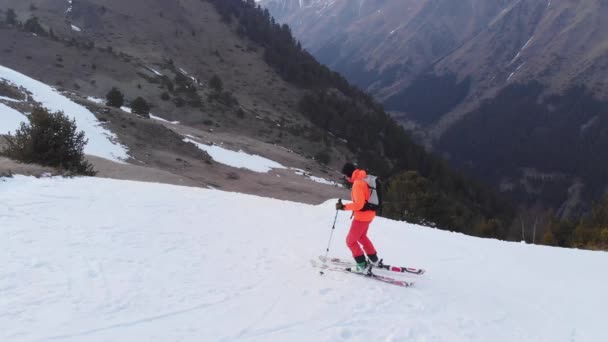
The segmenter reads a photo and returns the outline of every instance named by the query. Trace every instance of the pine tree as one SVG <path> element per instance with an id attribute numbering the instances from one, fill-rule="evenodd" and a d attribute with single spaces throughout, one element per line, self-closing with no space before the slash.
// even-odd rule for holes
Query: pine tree
<path id="1" fill-rule="evenodd" d="M 558 242 L 552 230 L 550 229 L 549 229 L 544 233 L 543 237 L 542 242 L 544 245 L 554 246 L 558 246 Z"/>
<path id="2" fill-rule="evenodd" d="M 124 95 L 115 87 L 114 87 L 107 93 L 106 98 L 106 105 L 113 107 L 118 108 L 122 107 L 124 103 Z"/>
<path id="3" fill-rule="evenodd" d="M 132 101 L 131 105 L 132 113 L 142 115 L 148 117 L 149 117 L 150 107 L 150 105 L 141 97 L 137 97 L 136 99 Z"/>
<path id="4" fill-rule="evenodd" d="M 5 23 L 9 25 L 16 25 L 17 23 L 17 16 L 14 10 L 15 9 L 9 8 L 6 12 Z"/>
<path id="5" fill-rule="evenodd" d="M 223 83 L 219 76 L 217 75 L 215 75 L 210 79 L 209 84 L 209 85 L 213 91 L 214 90 L 217 93 L 221 93 L 223 90 Z"/>
<path id="6" fill-rule="evenodd" d="M 16 131 L 14 136 L 9 134 L 7 140 L 8 146 L 3 153 L 10 158 L 27 163 L 33 163 L 62 168 L 76 174 L 91 175 L 96 174 L 91 165 L 85 159 L 84 150 L 87 140 L 83 131 L 78 132 L 76 124 L 74 119 L 69 119 L 63 112 L 49 113 L 46 109 L 38 107 L 29 116 L 29 124 L 22 123 L 20 128 Z"/>
<path id="7" fill-rule="evenodd" d="M 39 22 L 37 17 L 36 16 L 32 16 L 25 22 L 24 27 L 25 30 L 32 33 L 41 35 L 45 35 L 47 33 L 46 32 L 42 27 Z"/>

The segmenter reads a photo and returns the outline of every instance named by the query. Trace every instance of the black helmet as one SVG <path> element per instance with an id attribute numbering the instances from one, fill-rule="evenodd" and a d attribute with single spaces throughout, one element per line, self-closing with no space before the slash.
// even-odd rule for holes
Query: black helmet
<path id="1" fill-rule="evenodd" d="M 343 174 L 348 177 L 352 177 L 353 172 L 358 168 L 353 164 L 349 162 L 348 162 L 346 163 L 345 163 L 342 169 L 342 174 Z"/>

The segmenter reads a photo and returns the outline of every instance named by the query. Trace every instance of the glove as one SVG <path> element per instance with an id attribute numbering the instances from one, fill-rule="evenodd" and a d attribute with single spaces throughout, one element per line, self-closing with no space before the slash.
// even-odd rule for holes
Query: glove
<path id="1" fill-rule="evenodd" d="M 344 206 L 342 202 L 340 201 L 339 200 L 336 204 L 336 210 L 344 210 Z"/>

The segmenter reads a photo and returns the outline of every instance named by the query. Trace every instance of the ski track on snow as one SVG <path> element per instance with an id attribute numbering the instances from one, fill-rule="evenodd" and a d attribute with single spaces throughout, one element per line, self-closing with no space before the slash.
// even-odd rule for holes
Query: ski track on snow
<path id="1" fill-rule="evenodd" d="M 325 252 L 335 211 L 333 201 L 314 206 L 214 190 L 94 178 L 40 178 L 17 176 L 0 180 L 0 224 L 3 234 L 0 244 L 0 341 L 305 341 L 425 341 L 476 342 L 549 341 L 608 341 L 603 315 L 608 297 L 605 288 L 608 277 L 602 270 L 608 266 L 608 253 L 546 247 L 484 239 L 382 219 L 374 220 L 369 234 L 382 258 L 395 264 L 427 268 L 427 274 L 414 279 L 415 287 L 406 289 L 338 272 L 328 272 L 322 277 L 309 262 Z M 339 215 L 329 255 L 350 258 L 344 242 L 350 221 L 348 212 Z"/>

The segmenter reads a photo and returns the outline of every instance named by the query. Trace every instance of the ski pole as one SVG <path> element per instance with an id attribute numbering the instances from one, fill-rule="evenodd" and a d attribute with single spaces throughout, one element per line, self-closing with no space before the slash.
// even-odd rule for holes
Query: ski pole
<path id="1" fill-rule="evenodd" d="M 339 211 L 340 210 L 336 210 L 335 218 L 334 219 L 330 236 L 326 250 L 325 259 L 323 260 L 326 260 L 328 255 L 331 243 L 333 236 L 333 234 L 335 230 L 335 226 L 336 224 Z M 320 271 L 320 274 L 322 275 L 325 273 L 322 271 Z M 339 199 L 339 203 L 342 203 L 341 200 L 342 199 Z"/>

